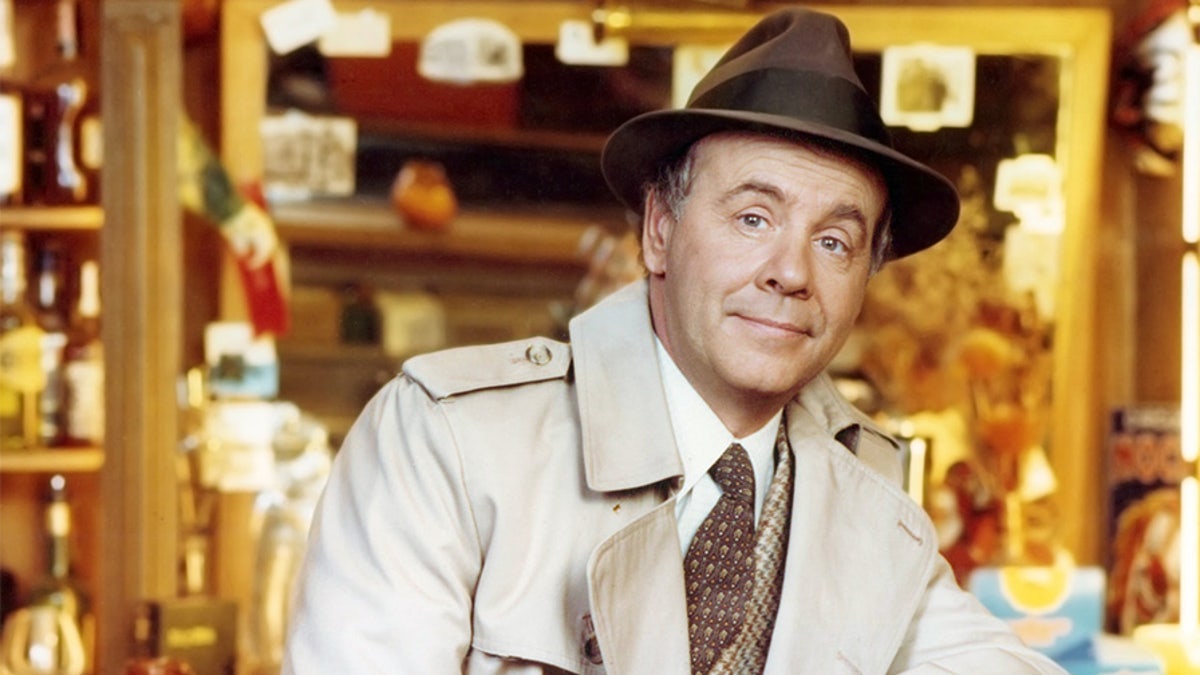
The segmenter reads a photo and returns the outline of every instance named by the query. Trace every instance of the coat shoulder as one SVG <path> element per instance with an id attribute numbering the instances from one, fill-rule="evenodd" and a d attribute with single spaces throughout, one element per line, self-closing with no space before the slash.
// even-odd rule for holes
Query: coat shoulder
<path id="1" fill-rule="evenodd" d="M 403 366 L 403 374 L 422 387 L 436 400 L 470 392 L 566 378 L 570 370 L 571 351 L 569 344 L 539 337 L 495 344 L 454 348 L 421 355 L 408 359 Z"/>

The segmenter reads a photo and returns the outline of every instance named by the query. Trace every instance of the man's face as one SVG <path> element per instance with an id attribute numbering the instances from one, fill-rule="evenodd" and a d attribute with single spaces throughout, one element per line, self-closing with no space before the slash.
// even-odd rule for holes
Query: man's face
<path id="1" fill-rule="evenodd" d="M 828 364 L 846 340 L 861 307 L 870 270 L 872 234 L 886 204 L 886 188 L 875 170 L 824 150 L 759 135 L 719 134 L 702 139 L 695 148 L 691 189 L 676 222 L 657 194 L 648 201 L 643 239 L 644 258 L 650 275 L 651 303 L 656 333 L 687 378 L 732 431 L 746 411 L 776 410 Z"/>

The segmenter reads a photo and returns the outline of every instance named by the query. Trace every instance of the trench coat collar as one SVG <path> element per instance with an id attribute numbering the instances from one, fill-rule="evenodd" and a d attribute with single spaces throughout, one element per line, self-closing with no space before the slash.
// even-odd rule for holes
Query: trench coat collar
<path id="1" fill-rule="evenodd" d="M 649 309 L 647 283 L 643 278 L 613 293 L 597 305 L 574 318 L 569 325 L 574 370 L 577 386 L 585 474 L 589 489 L 606 492 L 631 489 L 682 476 L 683 468 L 675 442 L 664 391 L 659 372 Z M 613 367 L 622 363 L 636 366 L 631 368 Z"/>
<path id="2" fill-rule="evenodd" d="M 902 582 L 927 577 L 937 548 L 922 511 L 891 481 L 858 460 L 828 432 L 829 414 L 835 418 L 848 411 L 825 407 L 813 412 L 796 400 L 788 408 L 787 423 L 796 469 L 786 569 L 766 672 L 884 672 L 898 650 L 907 624 L 878 618 L 913 616 L 923 595 L 925 585 Z M 687 634 L 686 597 L 673 500 L 666 500 L 599 544 L 588 561 L 589 603 L 606 670 L 612 674 L 652 672 L 667 675 L 688 675 Z"/>

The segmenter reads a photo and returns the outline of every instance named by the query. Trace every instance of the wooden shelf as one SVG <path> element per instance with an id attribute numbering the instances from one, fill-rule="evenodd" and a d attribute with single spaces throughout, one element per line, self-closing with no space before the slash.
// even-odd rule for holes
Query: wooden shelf
<path id="1" fill-rule="evenodd" d="M 50 473 L 54 472 L 75 473 L 87 473 L 98 472 L 104 464 L 104 451 L 100 448 L 89 447 L 85 448 L 41 448 L 25 451 L 15 451 L 0 453 L 0 473 Z"/>
<path id="2" fill-rule="evenodd" d="M 600 213 L 593 216 L 576 212 L 464 212 L 443 232 L 420 231 L 405 227 L 385 202 L 344 202 L 311 202 L 277 205 L 270 209 L 280 237 L 289 247 L 318 248 L 325 250 L 367 250 L 388 254 L 400 254 L 433 258 L 487 261 L 522 265 L 585 266 L 586 262 L 581 252 L 581 244 L 590 229 L 613 229 L 615 220 L 611 213 Z"/>
<path id="3" fill-rule="evenodd" d="M 600 155 L 607 137 L 606 133 L 597 133 L 515 128 L 474 128 L 467 126 L 449 126 L 445 124 L 414 122 L 393 117 L 357 115 L 360 136 L 372 134 L 388 137 L 423 139 L 458 145 L 480 145 L 484 146 L 573 152 Z"/>
<path id="4" fill-rule="evenodd" d="M 408 355 L 389 355 L 379 345 L 365 345 L 302 343 L 280 340 L 277 345 L 277 351 L 280 361 L 299 361 L 332 365 L 369 362 L 376 362 L 380 364 L 392 364 L 398 367 Z"/>
<path id="5" fill-rule="evenodd" d="M 20 206 L 0 208 L 0 226 L 34 230 L 60 231 L 73 230 L 97 230 L 101 228 L 104 220 L 103 209 L 97 206 Z"/>

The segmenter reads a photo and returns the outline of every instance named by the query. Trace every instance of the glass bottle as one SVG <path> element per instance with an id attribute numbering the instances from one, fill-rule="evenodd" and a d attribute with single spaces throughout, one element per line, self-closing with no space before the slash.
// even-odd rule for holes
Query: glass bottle
<path id="1" fill-rule="evenodd" d="M 67 314 L 64 301 L 62 261 L 63 257 L 58 247 L 51 243 L 44 246 L 38 252 L 37 274 L 34 286 L 35 307 L 39 326 L 43 331 L 41 360 L 46 382 L 39 397 L 38 410 L 39 419 L 38 442 L 42 447 L 53 447 L 61 444 L 64 435 L 63 422 L 65 391 L 62 369 L 64 353 L 67 342 Z"/>
<path id="2" fill-rule="evenodd" d="M 254 665 L 254 672 L 264 674 L 280 672 L 297 574 L 305 553 L 306 543 L 317 501 L 327 481 L 333 455 L 326 427 L 315 419 L 303 414 L 292 404 L 281 403 L 276 405 L 282 422 L 271 442 L 275 460 L 275 478 L 272 485 L 258 495 L 252 520 L 256 525 L 257 545 L 248 620 L 246 658 Z"/>
<path id="3" fill-rule="evenodd" d="M 380 335 L 380 317 L 370 289 L 361 284 L 349 284 L 343 290 L 343 301 L 340 320 L 340 337 L 343 344 L 378 344 Z"/>
<path id="4" fill-rule="evenodd" d="M 23 232 L 16 230 L 0 231 L 0 450 L 4 451 L 33 448 L 37 445 L 38 429 L 38 397 L 45 384 L 45 376 L 41 365 L 42 331 L 37 322 L 36 315 L 27 298 L 26 240 Z"/>
<path id="5" fill-rule="evenodd" d="M 25 117 L 25 202 L 61 205 L 99 203 L 99 169 L 102 154 L 98 107 L 99 97 L 91 67 L 80 55 L 77 0 L 58 0 L 56 25 L 58 60 L 33 79 L 26 92 Z"/>
<path id="6" fill-rule="evenodd" d="M 100 334 L 100 316 L 99 273 L 97 263 L 89 259 L 80 266 L 80 295 L 64 351 L 63 372 L 65 387 L 64 444 L 72 446 L 97 446 L 104 440 L 104 364 L 103 347 Z"/>
<path id="7" fill-rule="evenodd" d="M 89 653 L 94 628 L 90 598 L 73 573 L 70 550 L 71 524 L 71 507 L 67 497 L 65 477 L 61 475 L 51 477 L 44 524 L 48 547 L 48 563 L 45 577 L 31 590 L 27 607 L 33 614 L 34 622 L 41 614 L 41 635 L 27 641 L 25 670 L 14 668 L 15 673 L 49 673 L 78 675 L 90 671 Z"/>

